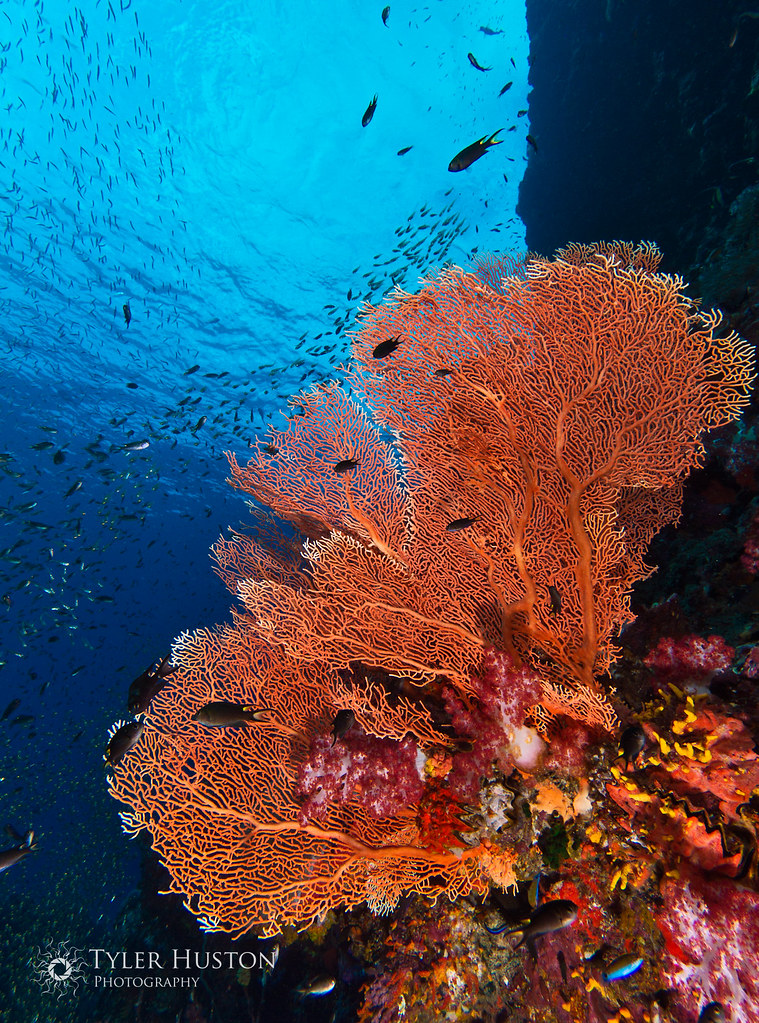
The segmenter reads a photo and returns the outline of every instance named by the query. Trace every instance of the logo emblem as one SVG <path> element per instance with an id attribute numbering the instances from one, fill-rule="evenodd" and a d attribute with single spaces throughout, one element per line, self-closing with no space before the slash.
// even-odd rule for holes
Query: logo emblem
<path id="1" fill-rule="evenodd" d="M 35 978 L 43 990 L 60 998 L 66 992 L 76 993 L 80 982 L 84 980 L 87 963 L 81 956 L 81 951 L 65 941 L 54 946 L 51 940 L 45 949 L 39 948 L 32 962 Z"/>

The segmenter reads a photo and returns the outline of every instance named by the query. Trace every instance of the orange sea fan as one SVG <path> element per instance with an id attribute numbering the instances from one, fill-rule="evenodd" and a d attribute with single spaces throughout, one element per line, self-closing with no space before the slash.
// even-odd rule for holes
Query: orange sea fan
<path id="1" fill-rule="evenodd" d="M 387 912 L 405 892 L 455 896 L 513 878 L 512 853 L 490 846 L 427 849 L 411 806 L 395 818 L 373 819 L 355 802 L 329 807 L 323 820 L 300 823 L 296 779 L 313 735 L 326 733 L 337 709 L 352 709 L 366 732 L 397 739 L 410 732 L 424 745 L 440 738 L 425 708 L 409 699 L 392 703 L 383 687 L 349 682 L 357 662 L 365 680 L 374 668 L 427 686 L 442 681 L 471 699 L 484 651 L 492 647 L 541 674 L 543 698 L 531 717 L 542 728 L 557 713 L 611 729 L 616 716 L 598 679 L 615 657 L 614 635 L 631 617 L 628 592 L 648 572 L 644 552 L 654 532 L 678 517 L 681 481 L 701 456 L 701 433 L 739 415 L 752 381 L 750 350 L 733 334 L 718 338 L 719 316 L 699 313 L 676 278 L 659 274 L 656 248 L 611 244 L 568 248 L 555 262 L 532 257 L 517 265 L 492 261 L 470 273 L 452 266 L 424 283 L 416 296 L 397 291 L 383 306 L 365 309 L 353 343 L 356 367 L 341 384 L 322 385 L 293 399 L 288 427 L 260 445 L 245 467 L 230 455 L 232 482 L 291 524 L 300 536 L 287 538 L 260 517 L 250 536 L 239 531 L 216 545 L 219 572 L 243 603 L 230 626 L 182 635 L 173 650 L 178 670 L 151 704 L 142 738 L 112 770 L 111 793 L 130 807 L 123 824 L 132 834 L 146 828 L 172 877 L 171 887 L 206 927 L 239 935 L 254 927 L 271 936 L 288 924 L 304 927 L 336 907 L 362 903 Z M 209 731 L 191 720 L 194 710 L 215 699 L 269 707 L 269 721 Z M 388 338 L 399 338 L 398 348 L 383 359 L 373 354 Z"/>
<path id="2" fill-rule="evenodd" d="M 275 439 L 282 458 L 255 457 L 245 469 L 231 461 L 234 481 L 287 518 L 306 511 L 320 522 L 325 534 L 303 545 L 307 579 L 294 585 L 257 574 L 238 577 L 238 593 L 263 635 L 286 646 L 291 655 L 347 667 L 353 660 L 423 680 L 445 677 L 464 690 L 489 644 L 533 665 L 555 686 L 601 695 L 597 680 L 615 658 L 614 635 L 630 618 L 629 593 L 633 583 L 650 573 L 642 554 L 654 533 L 679 515 L 680 483 L 700 456 L 702 431 L 734 418 L 746 402 L 752 378 L 750 349 L 733 334 L 718 338 L 719 315 L 701 313 L 683 293 L 681 280 L 654 272 L 660 256 L 654 246 L 573 246 L 554 262 L 531 256 L 517 275 L 500 277 L 492 265 L 473 273 L 451 267 L 425 282 L 417 296 L 396 291 L 386 304 L 365 310 L 353 343 L 357 369 L 347 378 L 356 399 L 334 384 L 302 397 L 306 413 Z M 354 471 L 336 476 L 331 460 L 351 456 L 360 463 Z M 392 355 L 377 359 L 373 352 L 389 337 L 401 339 Z M 590 722 L 608 726 L 614 715 L 605 712 Z M 325 429 L 332 431 L 328 458 L 324 454 Z M 594 700 L 583 701 L 583 712 L 593 713 Z"/>
<path id="3" fill-rule="evenodd" d="M 336 708 L 329 695 L 340 687 L 336 674 L 322 664 L 296 662 L 261 640 L 251 628 L 225 627 L 182 635 L 173 647 L 172 659 L 180 667 L 151 705 L 140 742 L 112 769 L 110 794 L 131 808 L 122 815 L 124 829 L 133 836 L 145 828 L 171 876 L 170 892 L 179 893 L 204 928 L 239 935 L 257 927 L 262 935 L 275 935 L 286 925 L 306 927 L 340 905 L 351 907 L 365 901 L 378 913 L 392 910 L 401 895 L 414 891 L 434 898 L 487 890 L 489 864 L 502 871 L 499 860 L 489 851 L 481 864 L 478 849 L 430 851 L 418 845 L 412 807 L 406 817 L 372 819 L 356 803 L 330 809 L 322 822 L 300 824 L 296 774 L 314 733 L 327 734 Z M 269 721 L 232 728 L 207 729 L 192 720 L 193 712 L 207 703 L 221 700 L 270 709 Z"/>

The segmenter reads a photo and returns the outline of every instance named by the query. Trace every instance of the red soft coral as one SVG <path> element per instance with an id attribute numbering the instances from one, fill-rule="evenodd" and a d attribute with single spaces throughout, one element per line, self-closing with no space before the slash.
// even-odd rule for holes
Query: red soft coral
<path id="1" fill-rule="evenodd" d="M 715 673 L 726 670 L 730 667 L 735 652 L 721 636 L 714 635 L 704 638 L 693 634 L 677 639 L 670 637 L 662 637 L 655 648 L 649 653 L 644 662 L 647 666 L 654 669 L 658 678 L 665 682 L 684 683 L 692 682 L 701 683 L 707 682 Z"/>

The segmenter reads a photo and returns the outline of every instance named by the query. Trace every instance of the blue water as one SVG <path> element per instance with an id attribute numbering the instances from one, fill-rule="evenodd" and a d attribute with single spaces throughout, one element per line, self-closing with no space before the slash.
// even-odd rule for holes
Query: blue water
<path id="1" fill-rule="evenodd" d="M 346 333 L 364 299 L 378 301 L 395 283 L 414 289 L 420 276 L 447 262 L 466 263 L 475 252 L 523 249 L 523 230 L 513 211 L 525 161 L 527 42 L 520 4 L 392 3 L 386 27 L 378 4 L 104 0 L 79 3 L 6 0 L 0 6 L 0 326 L 2 429 L 0 476 L 0 547 L 2 554 L 0 709 L 21 700 L 0 725 L 1 822 L 37 832 L 38 850 L 0 878 L 0 941 L 24 957 L 39 941 L 68 939 L 85 946 L 103 938 L 138 879 L 137 856 L 119 828 L 116 806 L 105 791 L 102 756 L 108 726 L 124 712 L 128 684 L 184 630 L 225 618 L 231 599 L 214 573 L 207 550 L 224 528 L 245 520 L 245 501 L 226 485 L 225 449 L 244 457 L 249 443 L 298 388 L 332 376 L 348 355 Z M 464 173 L 448 173 L 448 162 L 465 145 L 500 128 L 504 142 Z M 365 129 L 360 118 L 376 92 L 377 113 Z M 128 453 L 122 446 L 144 438 L 150 448 Z M 492 72 L 471 67 L 467 51 Z"/>

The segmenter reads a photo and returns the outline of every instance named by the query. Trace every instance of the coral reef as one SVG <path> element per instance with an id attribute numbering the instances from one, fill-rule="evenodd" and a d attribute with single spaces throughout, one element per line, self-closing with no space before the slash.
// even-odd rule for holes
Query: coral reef
<path id="1" fill-rule="evenodd" d="M 755 909 L 759 760 L 753 746 L 751 711 L 716 695 L 726 678 L 751 688 L 754 652 L 711 628 L 701 635 L 677 600 L 616 640 L 632 619 L 630 588 L 651 573 L 643 559 L 654 533 L 678 518 L 684 477 L 702 456 L 702 433 L 736 417 L 746 402 L 751 380 L 750 354 L 735 335 L 718 336 L 719 316 L 701 312 L 684 294 L 681 280 L 659 274 L 655 246 L 570 246 L 554 260 L 489 261 L 469 272 L 451 268 L 363 314 L 344 386 L 332 383 L 292 398 L 287 428 L 259 442 L 247 467 L 230 455 L 232 481 L 272 511 L 254 510 L 252 527 L 216 544 L 218 571 L 241 602 L 229 626 L 182 635 L 173 647 L 175 670 L 142 715 L 143 734 L 110 770 L 111 794 L 129 807 L 122 820 L 132 835 L 145 830 L 171 875 L 170 888 L 208 931 L 271 936 L 297 928 L 322 939 L 330 927 L 349 928 L 351 956 L 375 964 L 364 977 L 359 1019 L 384 1022 L 477 1019 L 497 1021 L 692 1023 L 704 998 L 733 998 L 742 1021 L 756 991 L 727 956 L 705 959 L 713 937 L 752 961 L 751 950 L 728 932 Z M 576 906 L 570 922 L 531 937 L 525 921 L 554 899 Z M 202 727 L 196 712 L 217 700 L 237 706 L 244 717 L 232 726 Z M 619 750 L 620 719 L 641 741 Z M 607 972 L 625 955 L 637 968 Z"/>
<path id="2" fill-rule="evenodd" d="M 359 802 L 369 815 L 376 818 L 395 816 L 409 805 L 418 803 L 423 793 L 422 770 L 425 757 L 412 739 L 398 740 L 377 738 L 354 726 L 337 744 L 322 735 L 313 741 L 308 758 L 301 764 L 296 793 L 302 798 L 300 817 L 303 822 L 325 818 L 331 806 L 343 805 L 352 801 Z"/>
<path id="3" fill-rule="evenodd" d="M 444 689 L 446 708 L 456 735 L 472 742 L 473 750 L 454 754 L 448 781 L 451 788 L 462 800 L 475 798 L 479 792 L 482 781 L 491 778 L 495 769 L 508 776 L 516 765 L 528 771 L 535 769 L 546 746 L 535 730 L 525 724 L 528 713 L 543 699 L 543 687 L 538 673 L 527 667 L 516 668 L 510 656 L 489 650 L 484 659 L 481 671 L 474 681 L 471 697 L 460 697 L 454 690 Z"/>

